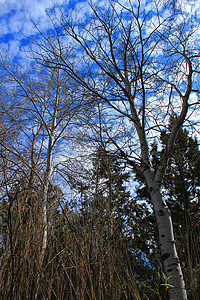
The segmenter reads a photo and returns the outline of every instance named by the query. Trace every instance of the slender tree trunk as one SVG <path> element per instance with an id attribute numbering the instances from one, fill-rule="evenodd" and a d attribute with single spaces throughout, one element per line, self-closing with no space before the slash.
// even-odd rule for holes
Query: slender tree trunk
<path id="1" fill-rule="evenodd" d="M 187 295 L 183 276 L 176 248 L 174 237 L 172 221 L 170 212 L 165 200 L 164 200 L 160 191 L 159 185 L 152 180 L 149 188 L 154 209 L 155 217 L 157 222 L 157 226 L 159 235 L 159 241 L 161 254 L 161 258 L 163 263 L 165 273 L 167 277 L 169 286 L 168 285 L 168 289 L 170 300 L 187 300 Z"/>
<path id="2" fill-rule="evenodd" d="M 40 256 L 40 263 L 41 267 L 44 259 L 45 253 L 45 252 L 47 245 L 47 233 L 48 229 L 47 222 L 47 205 L 48 189 L 49 181 L 50 180 L 46 179 L 46 183 L 45 183 L 43 188 L 42 211 L 42 219 L 43 229 L 42 240 Z"/>
<path id="3" fill-rule="evenodd" d="M 43 227 L 43 231 L 42 244 L 40 256 L 40 264 L 42 265 L 44 258 L 45 252 L 47 245 L 47 233 L 48 228 L 47 223 L 47 207 L 48 193 L 49 181 L 51 176 L 52 170 L 52 153 L 53 149 L 54 133 L 54 123 L 52 126 L 52 130 L 51 134 L 49 138 L 48 150 L 47 155 L 47 161 L 46 170 L 44 176 L 43 188 L 42 193 L 42 213 Z"/>
<path id="4" fill-rule="evenodd" d="M 50 162 L 48 161 L 51 161 L 51 153 L 49 153 L 49 159 L 47 159 L 47 167 L 44 177 L 44 184 L 43 184 L 41 196 L 42 200 L 42 236 L 41 247 L 39 255 L 39 266 L 40 270 L 42 270 L 43 260 L 44 262 L 45 253 L 47 245 L 48 232 L 47 213 L 47 207 L 48 191 L 49 181 L 51 173 L 51 168 L 47 168 L 51 165 L 48 165 Z M 40 276 L 40 272 L 38 272 L 36 288 L 35 300 L 36 299 L 38 298 L 39 286 Z"/>
<path id="5" fill-rule="evenodd" d="M 42 193 L 41 197 L 42 201 L 42 219 L 43 223 L 42 240 L 40 255 L 39 260 L 40 266 L 42 269 L 43 260 L 44 262 L 45 252 L 47 247 L 48 237 L 48 229 L 47 210 L 48 190 L 50 178 L 52 173 L 53 167 L 52 163 L 53 155 L 53 150 L 55 134 L 57 115 L 58 111 L 59 99 L 59 93 L 60 85 L 59 81 L 60 75 L 60 70 L 58 70 L 56 98 L 55 99 L 53 116 L 51 125 L 51 129 L 48 131 L 49 135 L 48 148 L 47 153 L 47 157 L 46 168 L 44 176 Z M 36 299 L 38 295 L 39 274 L 38 273 L 37 286 L 37 291 L 35 297 Z"/>

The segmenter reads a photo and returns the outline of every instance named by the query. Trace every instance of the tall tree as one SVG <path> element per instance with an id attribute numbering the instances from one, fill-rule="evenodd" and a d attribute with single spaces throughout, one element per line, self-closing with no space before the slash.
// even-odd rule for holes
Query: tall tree
<path id="1" fill-rule="evenodd" d="M 187 129 L 180 128 L 178 132 L 171 156 L 163 181 L 163 192 L 167 200 L 167 203 L 170 209 L 172 217 L 177 247 L 178 252 L 186 281 L 186 286 L 188 290 L 189 299 L 194 299 L 198 298 L 199 290 L 198 292 L 199 270 L 199 252 L 200 250 L 198 241 L 200 232 L 199 231 L 198 221 L 199 209 L 199 191 L 200 179 L 199 167 L 200 153 L 197 139 L 192 137 Z M 137 176 L 140 184 L 137 190 L 137 198 L 144 201 L 150 201 L 150 194 L 144 180 L 141 176 Z M 152 163 L 155 167 L 159 162 L 162 155 L 162 149 L 154 142 L 151 149 L 152 159 Z M 164 148 L 166 145 L 169 137 L 168 135 L 171 127 L 175 121 L 175 117 L 172 116 L 168 130 L 164 130 L 161 134 L 161 140 Z M 150 262 L 153 257 L 149 257 Z"/>
<path id="2" fill-rule="evenodd" d="M 55 58 L 59 57 L 62 68 L 83 87 L 88 90 L 88 94 L 99 99 L 110 112 L 110 118 L 106 118 L 109 125 L 108 139 L 126 162 L 136 171 L 143 175 L 147 184 L 154 210 L 158 229 L 160 250 L 165 272 L 168 279 L 170 299 L 185 300 L 187 295 L 180 263 L 178 258 L 170 211 L 166 201 L 161 192 L 165 171 L 172 153 L 173 146 L 180 126 L 184 123 L 190 111 L 190 121 L 192 121 L 192 109 L 197 109 L 198 99 L 199 50 L 193 41 L 198 38 L 196 34 L 198 25 L 194 18 L 180 11 L 174 2 L 172 6 L 166 7 L 165 2 L 149 1 L 147 6 L 145 1 L 138 0 L 137 2 L 127 1 L 125 6 L 119 1 L 94 4 L 90 2 L 88 7 L 89 12 L 82 20 L 79 13 L 74 10 L 68 15 L 61 10 L 57 17 L 58 27 L 55 23 L 56 33 L 56 43 L 52 43 L 50 38 L 43 46 L 46 50 L 46 54 L 43 50 L 43 58 L 48 65 L 55 66 Z M 156 167 L 152 165 L 150 149 L 151 138 L 157 136 L 161 129 L 166 126 L 169 121 L 169 116 L 174 113 L 178 116 L 170 130 L 168 140 Z M 66 56 L 63 43 L 63 34 L 66 38 L 65 42 L 74 40 L 73 48 L 74 52 L 73 59 Z M 113 130 L 117 126 L 121 128 L 115 136 Z"/>
<path id="3" fill-rule="evenodd" d="M 47 197 L 50 180 L 55 167 L 59 165 L 60 161 L 66 161 L 67 153 L 63 153 L 61 145 L 68 143 L 68 148 L 73 136 L 72 131 L 76 132 L 78 116 L 81 110 L 81 106 L 82 98 L 77 97 L 77 86 L 75 82 L 72 86 L 71 82 L 61 70 L 58 65 L 53 70 L 39 66 L 35 61 L 30 66 L 23 68 L 2 58 L 0 65 L 4 76 L 3 81 L 7 83 L 7 90 L 8 102 L 13 111 L 7 109 L 4 113 L 8 120 L 13 119 L 15 112 L 16 118 L 10 125 L 19 124 L 15 126 L 18 131 L 17 139 L 10 143 L 8 134 L 1 141 L 1 147 L 7 154 L 4 158 L 5 161 L 9 161 L 12 154 L 12 162 L 17 170 L 16 165 L 24 173 L 28 180 L 28 184 L 27 199 L 22 201 L 26 202 L 31 194 L 36 181 L 39 187 L 38 194 L 38 207 L 43 208 L 38 216 L 38 223 L 40 223 L 40 232 L 38 236 L 41 239 L 38 260 L 39 271 L 38 276 L 38 283 L 40 276 L 47 246 L 48 229 L 47 214 Z M 8 88 L 12 81 L 13 87 Z M 55 152 L 58 158 L 55 162 Z M 37 299 L 37 290 L 35 296 Z"/>
<path id="4" fill-rule="evenodd" d="M 98 286 L 95 290 L 98 297 L 117 298 L 121 295 L 125 295 L 129 298 L 134 297 L 139 297 L 139 294 L 150 294 L 155 297 L 155 293 L 147 291 L 144 284 L 141 289 L 137 290 L 136 284 L 134 291 L 133 287 L 134 277 L 141 281 L 146 281 L 148 272 L 150 278 L 153 271 L 153 263 L 152 268 L 147 265 L 144 256 L 145 241 L 141 242 L 137 235 L 148 237 L 147 229 L 145 234 L 145 229 L 140 231 L 142 220 L 141 216 L 147 214 L 147 209 L 144 204 L 140 209 L 133 200 L 128 189 L 129 173 L 126 169 L 126 165 L 113 153 L 107 150 L 105 145 L 103 144 L 98 146 L 93 155 L 92 164 L 89 174 L 85 176 L 86 180 L 80 180 L 76 177 L 71 178 L 72 186 L 79 191 L 80 197 L 78 203 L 80 214 L 80 221 L 86 240 L 91 273 L 93 274 L 91 279 L 98 281 Z M 97 268 L 101 270 L 101 274 L 97 275 Z M 122 290 L 119 281 L 124 285 Z M 129 276 L 133 272 L 135 277 Z M 128 283 L 124 282 L 129 278 Z"/>

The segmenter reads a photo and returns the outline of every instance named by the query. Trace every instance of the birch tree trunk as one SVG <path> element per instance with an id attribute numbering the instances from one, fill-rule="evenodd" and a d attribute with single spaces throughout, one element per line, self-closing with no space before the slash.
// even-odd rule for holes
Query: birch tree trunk
<path id="1" fill-rule="evenodd" d="M 53 146 L 52 148 L 53 142 L 53 134 L 49 139 L 48 149 L 47 156 L 47 161 L 46 170 L 44 176 L 44 180 L 42 188 L 41 196 L 42 206 L 42 216 L 41 220 L 42 226 L 42 234 L 41 247 L 39 255 L 39 269 L 42 270 L 43 260 L 44 262 L 45 252 L 47 247 L 48 231 L 47 207 L 49 181 L 52 171 L 52 154 Z M 35 299 L 39 298 L 38 297 L 39 285 L 40 277 L 40 273 L 39 271 L 37 278 L 36 290 Z"/>
<path id="2" fill-rule="evenodd" d="M 173 229 L 172 221 L 170 211 L 165 200 L 164 199 L 161 193 L 159 184 L 155 180 L 151 180 L 149 176 L 146 178 L 150 193 L 157 225 L 159 237 L 159 246 L 164 269 L 167 279 L 168 289 L 170 300 L 187 300 L 187 294 L 184 280 L 181 267 L 176 248 Z"/>
<path id="3" fill-rule="evenodd" d="M 48 132 L 48 145 L 46 161 L 46 169 L 44 175 L 42 190 L 41 196 L 42 204 L 42 235 L 41 248 L 39 257 L 39 261 L 40 269 L 42 269 L 43 261 L 44 261 L 45 253 L 47 247 L 48 237 L 48 222 L 47 213 L 48 191 L 49 183 L 53 168 L 53 162 L 52 164 L 53 155 L 53 151 L 55 136 L 56 123 L 58 110 L 59 100 L 59 69 L 58 71 L 57 85 L 56 96 L 54 105 L 54 109 L 50 129 L 48 129 L 48 127 L 43 118 L 43 122 Z M 37 287 L 35 297 L 36 300 L 38 296 L 39 282 L 40 277 L 38 273 L 37 283 Z"/>

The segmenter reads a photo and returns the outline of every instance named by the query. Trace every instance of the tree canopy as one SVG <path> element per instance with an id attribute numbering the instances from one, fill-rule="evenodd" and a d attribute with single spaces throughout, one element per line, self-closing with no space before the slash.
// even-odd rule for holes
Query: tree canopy
<path id="1" fill-rule="evenodd" d="M 198 137 L 199 133 L 199 19 L 192 9 L 185 12 L 180 1 L 157 1 L 130 0 L 126 1 L 90 1 L 72 5 L 58 5 L 47 12 L 50 29 L 45 31 L 33 20 L 36 32 L 25 46 L 27 58 L 22 57 L 9 58 L 3 50 L 0 57 L 1 83 L 0 95 L 1 107 L 0 113 L 1 209 L 1 259 L 2 297 L 16 299 L 30 296 L 39 299 L 175 299 L 179 300 L 194 299 L 198 296 L 199 264 L 199 159 Z"/>

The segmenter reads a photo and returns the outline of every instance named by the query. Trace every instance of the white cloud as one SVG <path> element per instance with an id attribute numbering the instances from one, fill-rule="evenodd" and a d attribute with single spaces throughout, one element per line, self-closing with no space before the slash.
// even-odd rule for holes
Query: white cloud
<path id="1" fill-rule="evenodd" d="M 44 25 L 45 30 L 47 23 L 48 17 L 46 14 L 46 9 L 51 8 L 57 4 L 63 4 L 63 3 L 67 4 L 67 1 L 63 0 L 20 0 L 22 1 L 16 0 L 0 0 L 0 28 L 3 25 L 4 30 L 0 32 L 1 36 L 6 33 L 7 33 L 6 29 L 6 25 L 9 26 L 9 33 L 13 33 L 18 32 L 23 29 L 26 24 L 31 23 L 30 16 L 31 16 L 33 20 L 37 23 Z M 40 29 L 43 30 L 43 28 Z"/>
<path id="2" fill-rule="evenodd" d="M 1 31 L 1 35 L 4 35 L 8 33 L 9 31 L 7 22 L 5 20 L 1 20 L 3 21 L 0 23 Z"/>
<path id="3" fill-rule="evenodd" d="M 179 0 L 178 3 L 181 7 L 183 10 L 184 11 L 197 16 L 198 17 L 200 17 L 200 0 Z"/>
<path id="4" fill-rule="evenodd" d="M 1 27 L 0 36 L 0 40 L 1 46 L 7 43 L 11 56 L 16 55 L 20 48 L 20 44 L 21 40 L 30 36 L 33 34 L 38 33 L 31 19 L 37 24 L 41 31 L 46 30 L 52 26 L 50 21 L 46 13 L 46 9 L 53 8 L 56 4 L 61 5 L 64 3 L 66 4 L 69 2 L 65 0 L 0 0 L 0 29 Z M 5 47 L 1 47 L 1 51 Z"/>
<path id="5" fill-rule="evenodd" d="M 13 57 L 19 52 L 19 45 L 20 45 L 19 41 L 17 41 L 13 40 L 15 41 L 10 41 L 9 46 L 9 52 L 12 58 Z"/>

